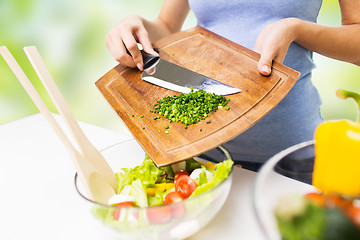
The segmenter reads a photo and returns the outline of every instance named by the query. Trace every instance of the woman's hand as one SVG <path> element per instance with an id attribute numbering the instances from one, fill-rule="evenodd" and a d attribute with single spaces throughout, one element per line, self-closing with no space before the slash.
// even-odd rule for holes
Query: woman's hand
<path id="1" fill-rule="evenodd" d="M 295 40 L 296 36 L 296 28 L 298 19 L 294 18 L 286 18 L 267 25 L 258 36 L 254 49 L 257 52 L 261 55 L 260 59 L 258 63 L 258 71 L 262 74 L 266 76 L 271 74 L 272 61 L 276 61 L 282 64 L 288 50 L 290 44 Z"/>
<path id="2" fill-rule="evenodd" d="M 150 54 L 158 55 L 152 47 L 149 36 L 148 32 L 145 27 L 145 21 L 142 17 L 135 15 L 130 15 L 122 20 L 117 26 L 110 31 L 106 38 L 106 45 L 114 58 L 117 61 L 121 64 L 130 67 L 136 67 L 140 70 L 143 70 L 143 62 L 141 54 L 137 44 L 139 42 L 142 46 L 144 51 Z M 130 54 L 129 56 L 128 51 Z"/>
<path id="3" fill-rule="evenodd" d="M 143 70 L 143 59 L 136 43 L 140 43 L 147 54 L 158 55 L 154 50 L 151 43 L 152 43 L 170 34 L 181 30 L 183 24 L 190 10 L 188 0 L 164 0 L 158 17 L 150 21 L 136 15 L 131 15 L 125 18 L 113 29 L 109 33 L 106 38 L 106 44 L 113 57 L 121 64 L 130 67 L 136 67 L 140 70 Z"/>

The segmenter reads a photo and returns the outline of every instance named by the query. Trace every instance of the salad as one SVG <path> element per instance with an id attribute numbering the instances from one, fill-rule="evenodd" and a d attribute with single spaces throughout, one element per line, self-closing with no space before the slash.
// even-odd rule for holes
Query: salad
<path id="1" fill-rule="evenodd" d="M 308 239 L 327 240 L 340 240 L 338 239 L 355 240 L 360 239 L 360 200 L 352 197 L 344 197 L 338 194 L 331 193 L 327 194 L 323 194 L 318 192 L 311 192 L 303 196 L 289 196 L 281 199 L 275 211 L 278 227 L 282 237 L 285 240 L 304 240 Z"/>
<path id="2" fill-rule="evenodd" d="M 117 228 L 127 228 L 143 226 L 150 224 L 170 224 L 171 220 L 185 216 L 187 211 L 193 215 L 199 213 L 211 204 L 217 196 L 208 195 L 203 193 L 215 187 L 225 180 L 230 174 L 233 164 L 233 160 L 228 160 L 215 164 L 209 162 L 204 163 L 191 159 L 182 162 L 167 166 L 158 168 L 146 154 L 142 164 L 133 168 L 123 168 L 120 172 L 116 173 L 117 181 L 117 194 L 108 201 L 111 208 L 107 207 L 97 207 L 93 212 L 95 216 L 103 220 L 105 223 Z M 200 195 L 199 201 L 189 201 L 184 204 L 176 204 L 188 199 Z"/>
<path id="3" fill-rule="evenodd" d="M 202 164 L 193 159 L 188 160 L 168 166 L 158 168 L 146 154 L 142 164 L 133 168 L 123 168 L 121 172 L 116 173 L 117 181 L 117 194 L 109 200 L 109 205 L 122 205 L 138 207 L 160 206 L 166 204 L 170 204 L 177 203 L 187 198 L 195 196 L 214 187 L 227 178 L 231 170 L 233 163 L 231 160 L 226 160 L 215 165 L 211 163 Z"/>
<path id="4" fill-rule="evenodd" d="M 276 210 L 276 216 L 279 229 L 283 239 L 293 240 L 310 239 L 342 239 L 351 240 L 360 239 L 360 181 L 359 174 L 360 164 L 359 160 L 360 148 L 360 117 L 358 122 L 355 122 L 347 120 L 325 121 L 318 126 L 314 134 L 315 144 L 315 154 L 313 176 L 313 186 L 317 188 L 319 192 L 315 192 L 309 193 L 302 197 L 297 197 L 281 202 Z M 337 90 L 337 96 L 342 99 L 350 98 L 354 99 L 360 111 L 360 94 L 342 89 Z"/>

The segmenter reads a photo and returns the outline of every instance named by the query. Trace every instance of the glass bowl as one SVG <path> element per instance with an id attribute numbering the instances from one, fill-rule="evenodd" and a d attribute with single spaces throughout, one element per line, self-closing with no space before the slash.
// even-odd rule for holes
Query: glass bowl
<path id="1" fill-rule="evenodd" d="M 279 203 L 280 198 L 295 195 L 301 196 L 307 193 L 316 191 L 315 187 L 311 185 L 315 153 L 314 146 L 314 141 L 308 141 L 296 145 L 282 151 L 272 157 L 262 166 L 254 180 L 252 188 L 252 203 L 256 218 L 266 239 L 277 240 L 281 239 L 280 233 L 279 233 L 275 216 L 275 209 Z"/>
<path id="2" fill-rule="evenodd" d="M 105 205 L 95 202 L 89 199 L 81 183 L 75 174 L 75 187 L 81 197 L 88 206 L 93 216 L 105 229 L 109 230 L 119 238 L 128 240 L 135 239 L 144 239 L 148 240 L 155 239 L 164 239 L 168 240 L 175 239 L 184 239 L 196 233 L 210 221 L 222 207 L 229 194 L 232 181 L 232 170 L 227 179 L 214 188 L 197 196 L 185 200 L 179 203 L 161 206 L 142 208 L 135 207 L 131 208 L 124 208 Z M 145 154 L 143 150 L 134 139 L 116 144 L 103 150 L 102 153 L 114 172 L 118 172 L 121 168 L 128 167 L 134 167 L 141 164 L 145 158 Z M 232 158 L 229 154 L 223 147 L 219 147 L 220 152 L 222 152 L 222 159 L 218 159 L 219 161 Z M 207 162 L 200 158 L 196 157 L 196 161 Z"/>

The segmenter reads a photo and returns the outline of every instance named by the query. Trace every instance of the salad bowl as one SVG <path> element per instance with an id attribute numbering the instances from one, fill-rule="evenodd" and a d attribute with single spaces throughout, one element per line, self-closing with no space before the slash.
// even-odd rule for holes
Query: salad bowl
<path id="1" fill-rule="evenodd" d="M 312 185 L 315 159 L 315 141 L 307 141 L 288 148 L 275 155 L 265 163 L 254 180 L 252 190 L 252 200 L 253 208 L 258 223 L 264 235 L 265 239 L 273 240 L 288 239 L 301 239 L 336 240 L 340 239 L 355 240 L 360 239 L 360 200 L 359 196 L 353 195 L 344 195 L 336 192 L 324 193 Z M 280 186 L 275 189 L 273 186 Z"/>
<path id="2" fill-rule="evenodd" d="M 310 192 L 316 191 L 315 187 L 311 185 L 315 152 L 314 147 L 314 141 L 307 141 L 291 147 L 280 152 L 271 158 L 262 166 L 254 180 L 252 188 L 252 203 L 257 221 L 266 239 L 275 240 L 280 240 L 281 236 L 279 232 L 275 215 L 275 210 L 281 199 L 286 196 L 300 196 Z M 270 186 L 282 186 L 276 189 Z M 293 184 L 295 180 L 297 184 Z"/>
<path id="3" fill-rule="evenodd" d="M 77 176 L 75 174 L 75 187 L 80 197 L 88 207 L 88 211 L 91 211 L 93 218 L 107 231 L 114 235 L 119 239 L 140 239 L 148 240 L 155 239 L 185 239 L 199 231 L 202 228 L 216 215 L 223 205 L 229 194 L 232 182 L 232 170 L 226 179 L 216 186 L 193 197 L 190 197 L 179 202 L 160 206 L 136 207 L 109 205 L 98 203 L 90 199 Z M 101 151 L 115 173 L 124 168 L 133 168 L 143 163 L 145 154 L 142 148 L 137 144 L 136 140 L 132 139 L 127 141 L 116 144 Z M 220 161 L 232 158 L 227 151 L 220 146 L 218 151 L 222 152 L 222 159 L 216 159 Z M 195 160 L 206 164 L 206 160 L 196 157 Z"/>

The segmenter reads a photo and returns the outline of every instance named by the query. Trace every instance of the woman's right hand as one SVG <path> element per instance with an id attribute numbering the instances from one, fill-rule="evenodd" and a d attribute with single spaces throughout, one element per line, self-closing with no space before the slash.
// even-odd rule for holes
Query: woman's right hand
<path id="1" fill-rule="evenodd" d="M 143 60 L 139 49 L 137 43 L 140 43 L 142 46 L 144 51 L 150 54 L 158 55 L 152 47 L 149 36 L 148 32 L 143 24 L 145 20 L 141 17 L 136 15 L 130 15 L 122 20 L 117 26 L 110 31 L 106 38 L 106 45 L 114 58 L 117 61 L 122 65 L 134 68 L 135 67 L 142 71 L 143 69 Z"/>

